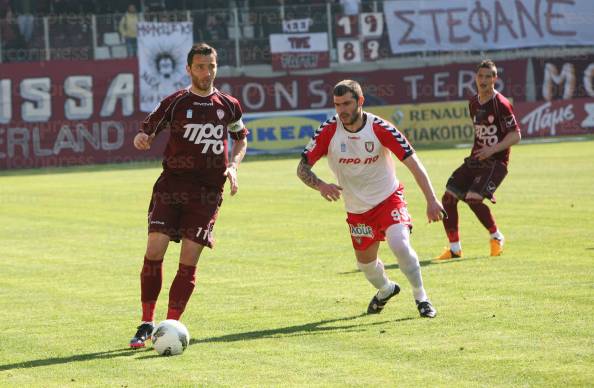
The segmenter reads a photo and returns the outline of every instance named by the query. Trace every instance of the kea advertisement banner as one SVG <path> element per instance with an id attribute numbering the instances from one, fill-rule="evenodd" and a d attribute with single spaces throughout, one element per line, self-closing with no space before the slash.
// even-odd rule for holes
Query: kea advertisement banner
<path id="1" fill-rule="evenodd" d="M 248 140 L 248 153 L 253 154 L 299 152 L 303 150 L 305 146 L 312 137 L 315 131 L 322 123 L 335 114 L 335 110 L 328 109 L 324 110 L 272 112 L 257 114 L 249 114 L 245 115 L 244 122 L 249 131 Z"/>

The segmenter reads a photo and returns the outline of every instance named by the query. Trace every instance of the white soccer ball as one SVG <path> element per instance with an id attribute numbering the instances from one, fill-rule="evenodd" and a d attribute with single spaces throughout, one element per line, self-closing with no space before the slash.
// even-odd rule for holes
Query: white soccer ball
<path id="1" fill-rule="evenodd" d="M 181 354 L 185 350 L 189 343 L 190 339 L 190 335 L 188 329 L 180 321 L 169 319 L 161 322 L 154 328 L 152 335 L 152 340 L 153 346 L 159 355 L 168 356 Z"/>

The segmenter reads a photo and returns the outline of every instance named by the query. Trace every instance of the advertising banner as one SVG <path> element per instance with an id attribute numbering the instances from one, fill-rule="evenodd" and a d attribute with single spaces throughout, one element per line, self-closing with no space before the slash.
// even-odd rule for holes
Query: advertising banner
<path id="1" fill-rule="evenodd" d="M 95 61 L 61 61 L 2 65 L 0 81 L 0 169 L 43 167 L 131 161 L 159 157 L 162 152 L 165 136 L 160 137 L 149 152 L 140 152 L 133 147 L 132 141 L 145 115 L 137 111 L 136 61 L 106 60 L 99 67 Z"/>
<path id="2" fill-rule="evenodd" d="M 335 110 L 327 109 L 324 110 L 272 112 L 257 114 L 246 114 L 243 120 L 249 130 L 248 141 L 248 153 L 250 154 L 299 152 L 303 150 L 305 146 L 312 137 L 315 131 L 322 123 L 335 114 Z"/>
<path id="3" fill-rule="evenodd" d="M 519 121 L 523 136 L 528 137 L 542 137 L 587 134 L 594 133 L 594 101 L 590 98 L 517 103 L 514 108 Z"/>
<path id="4" fill-rule="evenodd" d="M 392 53 L 397 54 L 416 52 L 439 51 L 497 50 L 501 49 L 561 45 L 594 45 L 594 30 L 591 26 L 594 19 L 594 10 L 591 0 L 451 0 L 446 2 L 422 0 L 384 1 L 384 12 Z"/>
<path id="5" fill-rule="evenodd" d="M 329 66 L 329 58 L 328 33 L 303 33 L 281 34 L 272 34 L 269 36 L 272 59 L 272 67 L 274 71 L 285 70 L 299 70 L 306 69 L 325 68 Z"/>
<path id="6" fill-rule="evenodd" d="M 404 134 L 413 145 L 419 144 L 444 143 L 463 143 L 472 142 L 474 137 L 474 130 L 468 108 L 468 100 L 448 102 L 395 105 L 365 108 L 366 110 L 391 122 Z"/>
<path id="7" fill-rule="evenodd" d="M 138 68 L 140 91 L 140 110 L 144 112 L 151 112 L 163 98 L 190 84 L 190 80 L 186 72 L 187 54 L 193 43 L 193 22 L 172 23 L 140 22 L 138 26 Z"/>
<path id="8" fill-rule="evenodd" d="M 570 99 L 586 97 L 594 98 L 594 55 L 587 56 L 552 58 L 540 58 L 531 60 L 534 69 L 535 83 L 537 87 L 537 100 L 549 101 L 559 99 Z"/>
<path id="9" fill-rule="evenodd" d="M 218 88 L 231 94 L 240 100 L 245 112 L 298 110 L 332 108 L 332 91 L 335 84 L 344 79 L 353 79 L 361 83 L 366 97 L 366 106 L 448 101 L 457 101 L 469 98 L 476 93 L 475 82 L 476 63 L 459 63 L 446 65 L 404 69 L 388 69 L 355 73 L 334 72 L 318 75 L 298 75 L 261 78 L 251 77 L 219 78 L 215 83 Z M 516 100 L 524 100 L 527 69 L 527 59 L 497 61 L 499 76 L 495 87 L 507 97 Z"/>

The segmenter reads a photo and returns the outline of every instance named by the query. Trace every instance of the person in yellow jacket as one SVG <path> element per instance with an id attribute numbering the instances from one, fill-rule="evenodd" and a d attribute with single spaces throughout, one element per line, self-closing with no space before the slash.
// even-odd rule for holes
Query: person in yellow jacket
<path id="1" fill-rule="evenodd" d="M 138 14 L 136 8 L 134 4 L 130 4 L 127 11 L 120 21 L 119 26 L 119 30 L 120 34 L 125 40 L 126 45 L 127 49 L 127 53 L 128 57 L 135 57 L 137 49 L 137 32 Z"/>

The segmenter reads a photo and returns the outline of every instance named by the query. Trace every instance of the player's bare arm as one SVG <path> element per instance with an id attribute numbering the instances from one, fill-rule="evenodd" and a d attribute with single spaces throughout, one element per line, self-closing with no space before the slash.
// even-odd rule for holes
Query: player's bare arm
<path id="1" fill-rule="evenodd" d="M 411 172 L 424 195 L 427 202 L 427 215 L 429 222 L 436 222 L 442 220 L 445 214 L 445 211 L 441 203 L 437 198 L 426 170 L 424 166 L 416 154 L 414 154 L 404 160 L 403 163 Z"/>
<path id="2" fill-rule="evenodd" d="M 244 139 L 234 141 L 232 147 L 230 160 L 224 173 L 224 174 L 228 179 L 231 187 L 230 189 L 230 193 L 232 196 L 236 194 L 238 190 L 238 186 L 237 169 L 239 165 L 243 159 L 245 155 L 247 147 L 247 138 L 242 138 Z"/>
<path id="3" fill-rule="evenodd" d="M 494 154 L 509 148 L 514 145 L 518 143 L 521 139 L 521 135 L 519 131 L 514 131 L 507 134 L 502 141 L 492 146 L 485 146 L 473 155 L 480 160 L 484 160 L 487 159 Z"/>
<path id="4" fill-rule="evenodd" d="M 312 166 L 307 163 L 303 158 L 299 164 L 297 170 L 297 174 L 300 179 L 308 186 L 320 192 L 321 196 L 328 201 L 336 201 L 340 199 L 342 187 L 334 184 L 330 184 L 326 183 L 317 177 L 317 176 L 312 170 Z"/>

